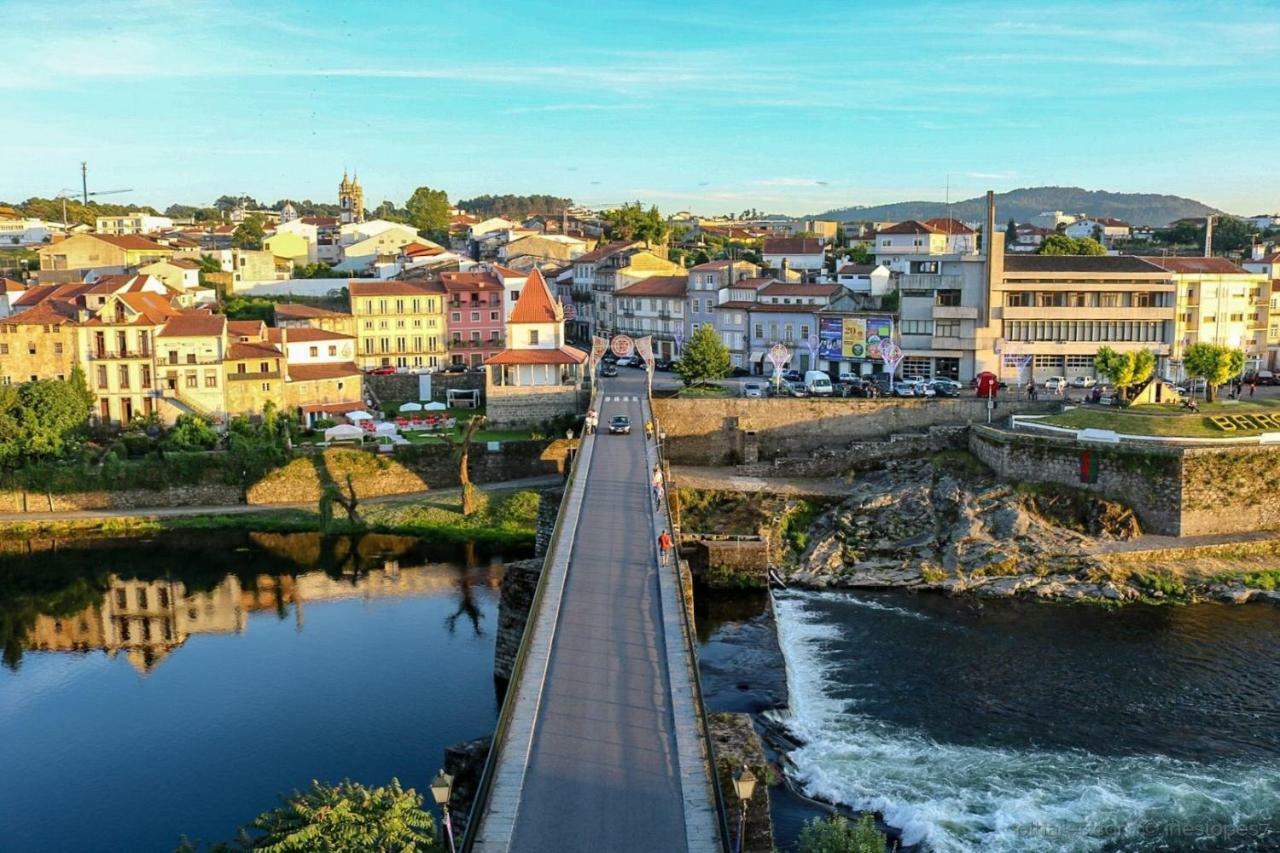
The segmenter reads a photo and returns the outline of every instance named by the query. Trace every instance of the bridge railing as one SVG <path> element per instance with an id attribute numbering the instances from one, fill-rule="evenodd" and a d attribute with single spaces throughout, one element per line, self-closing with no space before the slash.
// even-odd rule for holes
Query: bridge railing
<path id="1" fill-rule="evenodd" d="M 665 443 L 661 423 L 654 412 L 651 395 L 646 398 L 649 418 L 653 421 L 656 451 L 663 475 L 663 492 L 661 512 L 672 535 L 673 545 L 672 565 L 676 572 L 680 596 L 679 607 L 685 645 L 685 656 L 688 666 L 708 766 L 709 780 L 712 788 L 722 849 L 727 853 L 731 852 L 728 813 L 719 781 L 718 766 L 697 663 L 696 630 L 684 593 L 685 587 L 683 575 L 679 567 L 679 555 L 674 551 L 680 540 L 679 530 L 671 509 L 669 467 L 665 457 Z"/>
<path id="2" fill-rule="evenodd" d="M 543 556 L 543 566 L 528 611 L 525 628 L 513 663 L 504 698 L 488 753 L 475 794 L 460 848 L 465 853 L 471 851 L 484 817 L 501 753 L 518 700 L 519 688 L 533 638 L 535 622 L 545 596 L 551 564 L 560 544 L 567 514 L 565 510 L 571 490 L 567 485 L 563 492 L 552 535 Z M 581 445 L 573 457 L 566 482 L 571 484 L 578 473 L 579 461 L 582 456 Z M 596 384 L 592 383 L 588 411 L 594 411 L 596 406 Z M 579 433 L 580 442 L 585 439 L 585 426 Z"/>

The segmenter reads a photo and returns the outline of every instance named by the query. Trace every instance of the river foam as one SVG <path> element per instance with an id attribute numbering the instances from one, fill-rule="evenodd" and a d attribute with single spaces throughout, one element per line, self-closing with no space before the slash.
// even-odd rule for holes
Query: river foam
<path id="1" fill-rule="evenodd" d="M 858 712 L 858 690 L 875 690 L 875 684 L 858 684 L 856 661 L 835 659 L 827 646 L 839 636 L 839 629 L 810 608 L 811 593 L 784 593 L 776 599 L 778 631 L 787 667 L 789 709 L 769 715 L 803 744 L 790 754 L 797 783 L 811 796 L 882 813 L 888 824 L 902 831 L 902 843 L 933 851 L 1008 851 L 1261 850 L 1280 845 L 1280 768 L 1270 764 L 1233 762 L 1211 765 L 1155 755 L 1102 756 L 1079 750 L 1018 749 L 941 743 L 912 729 Z"/>

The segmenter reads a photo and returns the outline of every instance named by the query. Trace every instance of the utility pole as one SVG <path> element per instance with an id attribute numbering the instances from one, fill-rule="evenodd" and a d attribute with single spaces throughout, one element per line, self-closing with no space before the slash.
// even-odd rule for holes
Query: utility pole
<path id="1" fill-rule="evenodd" d="M 82 203 L 87 206 L 88 202 L 87 183 L 87 161 L 81 161 L 82 183 Z"/>

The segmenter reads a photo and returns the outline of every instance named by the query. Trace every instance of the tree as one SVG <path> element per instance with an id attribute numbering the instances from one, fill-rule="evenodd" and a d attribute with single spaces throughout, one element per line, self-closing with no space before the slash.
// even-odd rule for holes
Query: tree
<path id="1" fill-rule="evenodd" d="M 17 467 L 27 460 L 64 458 L 79 449 L 86 432 L 92 396 L 88 391 L 83 372 L 77 364 L 67 381 L 55 380 L 41 380 L 28 382 L 21 385 L 0 387 L 0 466 Z"/>
<path id="2" fill-rule="evenodd" d="M 402 789 L 398 780 L 393 779 L 388 786 L 369 788 L 347 780 L 332 786 L 313 781 L 310 789 L 283 799 L 283 805 L 258 816 L 251 825 L 264 834 L 253 841 L 254 849 L 283 853 L 294 851 L 314 851 L 318 853 L 359 853 L 363 851 L 382 853 L 438 850 L 434 835 L 434 820 L 422 807 L 422 797 L 412 789 Z"/>
<path id="3" fill-rule="evenodd" d="M 798 853 L 884 853 L 887 841 L 885 834 L 877 831 L 872 814 L 864 814 L 856 824 L 839 815 L 826 818 L 814 818 L 806 823 L 799 836 L 797 846 Z"/>
<path id="4" fill-rule="evenodd" d="M 231 241 L 233 247 L 251 250 L 261 250 L 265 236 L 264 224 L 261 216 L 257 214 L 251 214 L 243 220 L 233 233 Z"/>
<path id="5" fill-rule="evenodd" d="M 1134 350 L 1120 352 L 1105 346 L 1098 349 L 1094 358 L 1095 370 L 1106 378 L 1127 398 L 1129 388 L 1147 381 L 1152 375 L 1155 367 L 1155 357 L 1149 350 Z"/>
<path id="6" fill-rule="evenodd" d="M 696 330 L 685 345 L 681 358 L 676 362 L 675 369 L 687 386 L 723 378 L 730 372 L 731 366 L 730 353 L 711 325 L 703 325 Z"/>
<path id="7" fill-rule="evenodd" d="M 850 247 L 846 253 L 849 263 L 857 265 L 872 265 L 874 260 L 872 255 L 864 243 L 859 243 Z"/>
<path id="8" fill-rule="evenodd" d="M 455 459 L 459 466 L 459 480 L 461 488 L 461 510 L 464 517 L 472 515 L 478 508 L 478 497 L 475 486 L 471 483 L 469 468 L 469 452 L 474 435 L 484 420 L 484 416 L 474 416 L 469 421 L 461 437 L 456 439 L 446 434 L 445 439 L 452 447 Z"/>
<path id="9" fill-rule="evenodd" d="M 1183 368 L 1188 375 L 1195 378 L 1204 378 L 1206 385 L 1206 400 L 1212 402 L 1216 395 L 1216 388 L 1242 374 L 1245 362 L 1245 353 L 1237 348 L 1230 348 L 1224 345 L 1204 342 L 1198 342 L 1187 347 L 1183 354 Z"/>
<path id="10" fill-rule="evenodd" d="M 638 202 L 626 205 L 604 212 L 603 218 L 610 240 L 643 240 L 650 246 L 664 244 L 670 229 L 655 205 L 646 211 Z"/>
<path id="11" fill-rule="evenodd" d="M 201 416 L 185 413 L 178 416 L 173 427 L 165 437 L 165 442 L 170 448 L 180 451 L 210 450 L 217 444 L 218 436 L 208 420 Z"/>
<path id="12" fill-rule="evenodd" d="M 1212 242 L 1212 250 L 1219 252 L 1235 252 L 1249 248 L 1253 243 L 1259 232 L 1250 222 L 1232 216 L 1217 216 L 1214 222 Z M 1199 239 L 1203 246 L 1203 233 Z"/>
<path id="13" fill-rule="evenodd" d="M 333 506 L 337 504 L 343 508 L 347 514 L 349 523 L 353 525 L 361 525 L 361 520 L 357 511 L 359 501 L 357 492 L 353 482 L 353 476 L 349 471 L 346 476 L 346 483 L 347 491 L 343 492 L 336 483 L 331 482 L 326 484 L 323 488 L 318 507 L 322 530 L 328 530 L 331 526 L 333 518 Z"/>
<path id="14" fill-rule="evenodd" d="M 1097 241 L 1092 238 L 1072 238 L 1062 234 L 1054 234 L 1046 237 L 1038 250 L 1038 254 L 1059 256 L 1072 255 L 1078 255 L 1101 256 L 1106 254 L 1106 249 Z"/>
<path id="15" fill-rule="evenodd" d="M 1008 221 L 1005 232 L 1005 236 L 1006 246 L 1011 246 L 1017 241 L 1017 225 L 1014 218 L 1010 218 Z"/>
<path id="16" fill-rule="evenodd" d="M 406 202 L 405 207 L 410 222 L 423 236 L 436 241 L 447 241 L 450 218 L 450 207 L 446 191 L 434 189 L 420 185 Z"/>

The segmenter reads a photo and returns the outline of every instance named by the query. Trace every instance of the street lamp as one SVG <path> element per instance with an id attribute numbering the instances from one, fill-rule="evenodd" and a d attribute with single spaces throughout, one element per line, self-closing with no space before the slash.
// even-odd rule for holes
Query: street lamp
<path id="1" fill-rule="evenodd" d="M 454 843 L 448 805 L 450 799 L 453 777 L 441 769 L 431 783 L 430 788 L 434 801 L 442 808 L 443 819 L 448 840 L 450 853 L 456 853 Z"/>
<path id="2" fill-rule="evenodd" d="M 734 790 L 740 802 L 740 816 L 735 853 L 741 853 L 745 828 L 745 817 L 748 803 L 752 796 L 758 779 L 745 764 L 733 778 Z"/>

